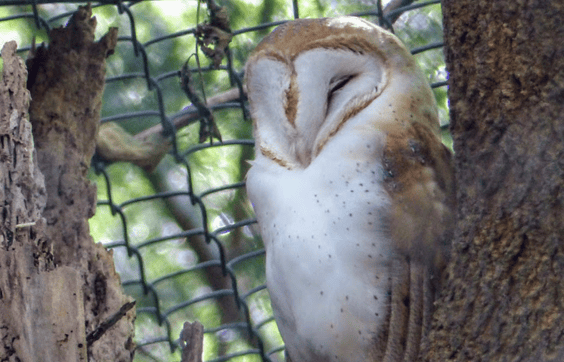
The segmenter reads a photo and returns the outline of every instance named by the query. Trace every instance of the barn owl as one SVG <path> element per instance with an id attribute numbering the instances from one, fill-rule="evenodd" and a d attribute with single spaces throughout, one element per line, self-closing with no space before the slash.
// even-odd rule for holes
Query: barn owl
<path id="1" fill-rule="evenodd" d="M 256 156 L 247 175 L 247 192 L 256 214 L 266 251 L 266 277 L 275 317 L 286 346 L 287 359 L 296 362 L 323 361 L 359 362 L 374 361 L 415 361 L 429 321 L 434 295 L 447 252 L 448 231 L 453 212 L 453 172 L 450 152 L 440 142 L 437 109 L 431 89 L 410 53 L 394 35 L 364 20 L 354 17 L 296 20 L 278 27 L 257 46 L 246 65 L 246 81 L 254 128 Z"/>

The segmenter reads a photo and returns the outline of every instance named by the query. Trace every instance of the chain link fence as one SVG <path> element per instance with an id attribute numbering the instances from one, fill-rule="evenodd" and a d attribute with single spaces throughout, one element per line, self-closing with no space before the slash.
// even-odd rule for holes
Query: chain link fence
<path id="1" fill-rule="evenodd" d="M 117 135 L 109 125 L 109 144 L 122 137 L 118 151 L 134 156 L 115 160 L 128 162 L 108 162 L 108 157 L 98 154 L 94 159 L 90 177 L 98 186 L 98 209 L 90 224 L 94 238 L 113 250 L 116 264 L 125 290 L 137 300 L 136 361 L 163 361 L 180 360 L 178 337 L 185 321 L 199 320 L 204 326 L 204 361 L 283 361 L 283 343 L 276 328 L 264 279 L 264 252 L 254 217 L 244 189 L 244 177 L 253 156 L 252 126 L 248 113 L 243 83 L 245 60 L 257 42 L 277 25 L 298 16 L 304 17 L 355 14 L 393 30 L 408 46 L 428 75 L 437 99 L 443 126 L 447 124 L 446 75 L 443 61 L 440 1 L 415 2 L 411 1 L 303 2 L 296 0 L 290 5 L 280 1 L 226 2 L 221 9 L 214 2 L 178 1 L 123 1 L 113 0 L 91 5 L 98 22 L 97 34 L 101 36 L 112 26 L 118 26 L 120 34 L 115 54 L 108 59 L 107 82 L 103 101 L 102 124 L 120 126 Z M 64 24 L 80 4 L 74 1 L 5 0 L 0 3 L 0 43 L 15 39 L 24 58 L 35 42 L 48 42 L 48 30 Z"/>

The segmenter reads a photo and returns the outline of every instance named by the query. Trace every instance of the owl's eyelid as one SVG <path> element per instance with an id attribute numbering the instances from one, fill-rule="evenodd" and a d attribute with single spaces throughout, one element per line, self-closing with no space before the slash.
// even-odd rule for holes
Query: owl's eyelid
<path id="1" fill-rule="evenodd" d="M 355 77 L 356 77 L 356 74 L 347 74 L 349 75 L 342 76 L 335 79 L 335 78 L 331 79 L 330 83 L 329 84 L 329 97 L 334 93 L 343 88 L 349 81 Z"/>

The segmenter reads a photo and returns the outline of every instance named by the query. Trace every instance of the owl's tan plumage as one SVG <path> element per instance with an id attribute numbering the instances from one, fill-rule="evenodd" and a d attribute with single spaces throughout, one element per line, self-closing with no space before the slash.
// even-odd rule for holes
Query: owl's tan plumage
<path id="1" fill-rule="evenodd" d="M 453 174 L 449 151 L 441 144 L 436 106 L 429 85 L 410 54 L 394 35 L 359 18 L 340 17 L 332 19 L 297 20 L 280 26 L 259 44 L 248 61 L 246 71 L 248 93 L 255 128 L 256 158 L 247 177 L 248 195 L 255 209 L 265 245 L 267 281 L 277 322 L 289 356 L 294 362 L 311 361 L 410 361 L 415 359 L 431 313 L 434 294 L 447 251 L 448 232 L 453 210 Z"/>

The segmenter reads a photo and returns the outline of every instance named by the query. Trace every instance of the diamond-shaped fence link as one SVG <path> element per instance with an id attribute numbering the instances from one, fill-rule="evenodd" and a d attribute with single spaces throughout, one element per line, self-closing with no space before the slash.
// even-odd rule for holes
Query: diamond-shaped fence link
<path id="1" fill-rule="evenodd" d="M 92 164 L 91 178 L 98 186 L 98 210 L 90 224 L 94 239 L 114 250 L 114 259 L 125 290 L 137 300 L 136 361 L 161 361 L 180 360 L 178 336 L 185 321 L 199 320 L 204 326 L 204 361 L 284 361 L 283 344 L 273 318 L 264 276 L 264 251 L 253 214 L 244 189 L 244 177 L 253 155 L 252 127 L 244 92 L 244 62 L 257 42 L 277 25 L 296 17 L 326 16 L 354 14 L 393 30 L 412 49 L 435 91 L 442 124 L 447 124 L 446 79 L 443 58 L 440 1 L 399 1 L 327 2 L 226 1 L 218 5 L 213 1 L 114 1 L 100 1 L 92 6 L 97 22 L 97 36 L 101 36 L 112 26 L 118 26 L 120 34 L 115 54 L 109 57 L 101 123 L 109 135 L 105 142 L 131 156 L 108 162 L 108 157 L 98 153 Z M 75 1 L 7 0 L 0 2 L 0 43 L 16 39 L 23 58 L 35 43 L 48 42 L 48 30 L 64 24 L 81 3 Z M 115 136 L 123 142 L 115 146 Z"/>

